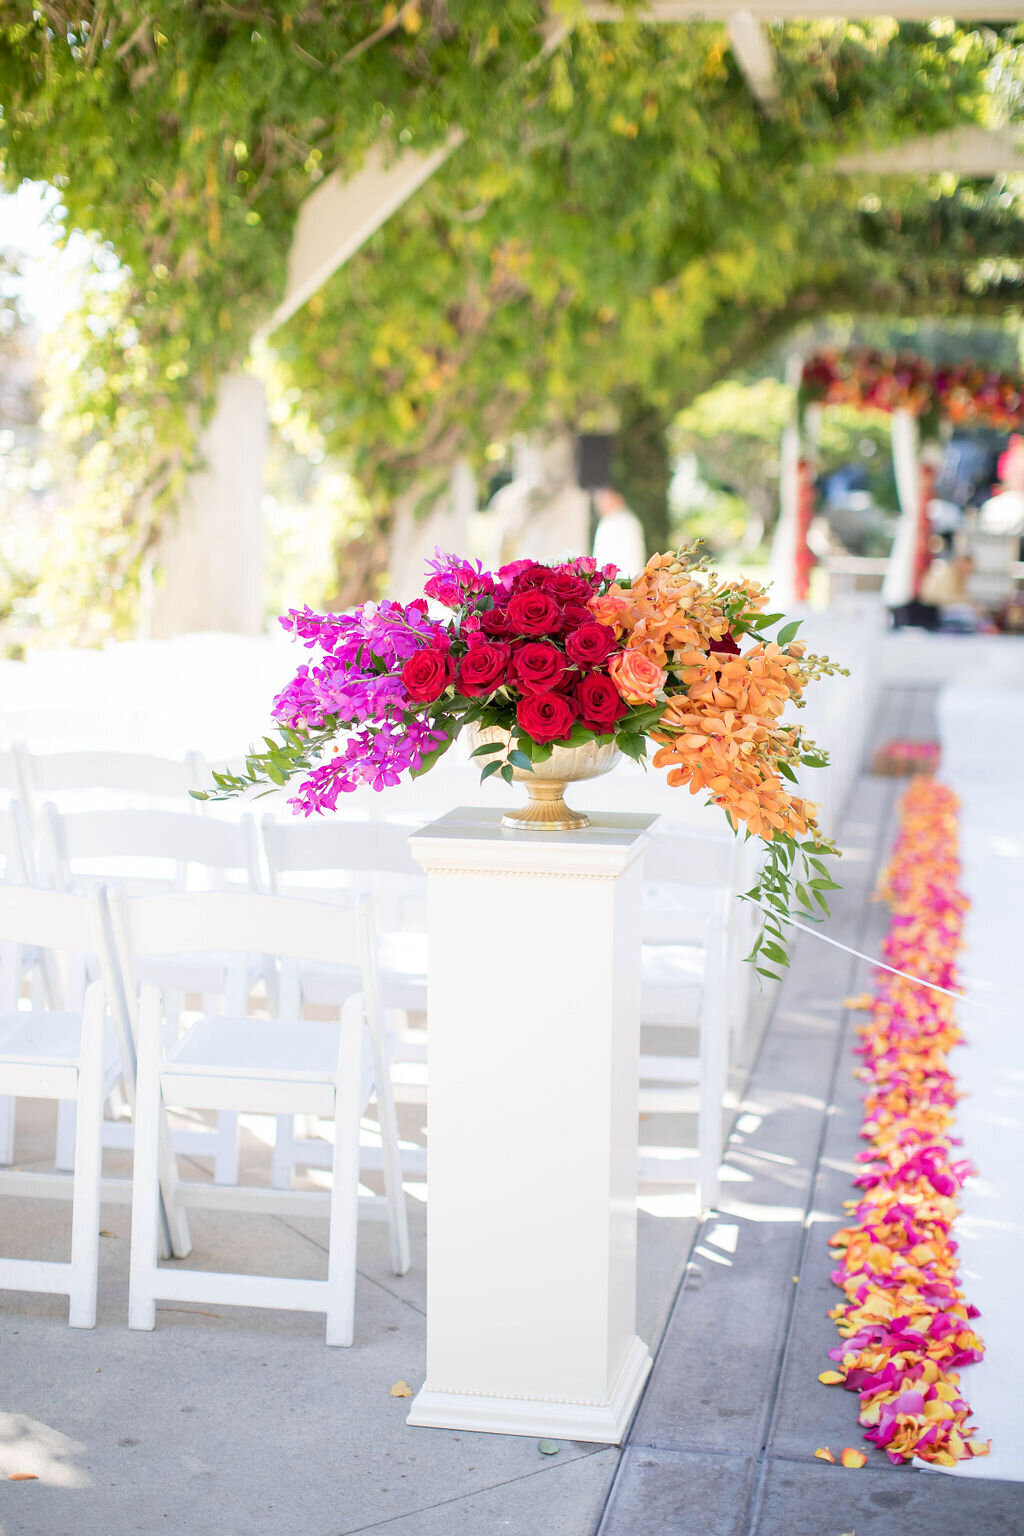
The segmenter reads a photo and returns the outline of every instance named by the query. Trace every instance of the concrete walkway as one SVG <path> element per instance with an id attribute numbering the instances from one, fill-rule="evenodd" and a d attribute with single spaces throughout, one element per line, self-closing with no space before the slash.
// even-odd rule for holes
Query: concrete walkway
<path id="1" fill-rule="evenodd" d="M 828 1235 L 841 1225 L 859 1144 L 860 1086 L 852 1077 L 853 1017 L 843 1014 L 843 998 L 867 989 L 870 969 L 809 937 L 799 938 L 731 1139 L 722 1206 L 703 1225 L 599 1526 L 599 1536 L 912 1536 L 1019 1536 L 1024 1530 L 1024 1484 L 941 1476 L 911 1467 L 894 1467 L 861 1440 L 855 1396 L 817 1382 L 838 1336 L 827 1314 L 839 1295 L 829 1279 Z M 849 945 L 876 955 L 887 923 L 887 909 L 868 901 L 893 834 L 895 803 L 906 781 L 864 776 L 856 786 L 841 834 L 844 856 L 828 932 Z M 934 689 L 898 689 L 886 694 L 877 739 L 934 735 Z M 835 1456 L 847 1444 L 869 1450 L 869 1464 L 857 1471 L 815 1460 L 815 1448 L 828 1445 Z M 963 1379 L 970 1399 L 970 1368 Z"/>

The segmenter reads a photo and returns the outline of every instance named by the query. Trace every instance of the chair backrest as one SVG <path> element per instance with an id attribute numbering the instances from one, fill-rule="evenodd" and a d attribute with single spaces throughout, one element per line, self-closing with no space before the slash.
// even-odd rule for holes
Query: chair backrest
<path id="1" fill-rule="evenodd" d="M 259 888 L 258 846 L 254 819 L 249 815 L 234 823 L 177 811 L 126 809 L 62 813 L 50 802 L 43 808 L 43 854 L 41 875 L 61 890 L 71 890 L 82 876 L 93 881 L 104 876 L 140 880 L 151 888 L 187 890 L 192 870 L 201 870 L 215 888 L 225 886 L 228 874 L 241 874 L 250 888 Z"/>
<path id="2" fill-rule="evenodd" d="M 284 823 L 267 814 L 262 820 L 261 827 L 272 891 L 278 891 L 281 876 L 336 870 L 340 876 L 358 872 L 389 874 L 422 878 L 423 872 L 412 856 L 408 846 L 409 828 L 381 821 L 295 821 Z"/>
<path id="3" fill-rule="evenodd" d="M 20 772 L 31 790 L 40 795 L 85 790 L 109 790 L 160 798 L 186 798 L 190 789 L 199 788 L 204 766 L 199 754 L 191 752 L 182 761 L 143 753 L 88 750 L 62 752 L 34 753 L 22 744 L 13 749 L 17 758 Z"/>
<path id="4" fill-rule="evenodd" d="M 742 841 L 725 830 L 721 836 L 704 836 L 674 831 L 655 830 L 644 855 L 644 877 L 647 882 L 698 887 L 714 887 L 725 890 L 736 889 L 741 877 Z"/>
<path id="5" fill-rule="evenodd" d="M 0 879 L 9 884 L 33 886 L 37 884 L 37 878 L 31 830 L 23 804 L 17 797 L 11 797 L 5 810 L 0 810 L 0 860 L 2 864 Z"/>
<path id="6" fill-rule="evenodd" d="M 182 893 L 131 897 L 113 887 L 108 894 L 115 965 L 119 968 L 130 1013 L 135 1019 L 136 975 L 138 957 L 189 955 L 256 955 L 279 958 L 283 962 L 278 1013 L 285 1017 L 298 1016 L 300 963 L 346 965 L 359 969 L 368 1012 L 380 1017 L 379 983 L 374 944 L 371 902 L 364 896 L 350 906 L 247 893 Z"/>
<path id="7" fill-rule="evenodd" d="M 25 971 L 24 952 L 29 949 L 76 957 L 98 955 L 102 952 L 104 914 L 100 891 L 81 896 L 0 883 L 0 1010 L 16 1009 Z M 51 995 L 49 1002 L 55 1007 L 59 1000 Z"/>

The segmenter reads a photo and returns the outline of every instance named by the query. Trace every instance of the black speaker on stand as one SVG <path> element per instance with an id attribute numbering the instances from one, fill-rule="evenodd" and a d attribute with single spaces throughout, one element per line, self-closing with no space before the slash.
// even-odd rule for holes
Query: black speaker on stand
<path id="1" fill-rule="evenodd" d="M 611 466 L 612 438 L 610 434 L 582 434 L 577 437 L 577 479 L 581 488 L 590 491 L 611 483 Z"/>

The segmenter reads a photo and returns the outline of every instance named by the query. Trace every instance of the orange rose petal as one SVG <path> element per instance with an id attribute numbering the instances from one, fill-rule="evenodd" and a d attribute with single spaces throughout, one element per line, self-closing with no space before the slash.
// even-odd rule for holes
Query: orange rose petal
<path id="1" fill-rule="evenodd" d="M 841 1465 L 846 1468 L 861 1468 L 866 1464 L 868 1459 L 865 1453 L 853 1447 L 844 1447 L 841 1453 Z"/>
<path id="2" fill-rule="evenodd" d="M 814 1454 L 816 1458 L 832 1463 L 836 1460 L 827 1446 L 825 1447 L 816 1449 Z"/>
<path id="3" fill-rule="evenodd" d="M 831 1370 L 827 1370 L 820 1373 L 818 1377 L 819 1382 L 828 1385 L 840 1384 L 845 1381 L 845 1377 L 842 1373 Z"/>

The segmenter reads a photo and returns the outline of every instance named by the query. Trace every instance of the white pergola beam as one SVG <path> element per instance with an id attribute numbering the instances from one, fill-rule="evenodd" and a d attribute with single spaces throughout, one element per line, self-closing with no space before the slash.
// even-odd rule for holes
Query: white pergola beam
<path id="1" fill-rule="evenodd" d="M 779 106 L 780 95 L 776 66 L 776 55 L 765 24 L 748 10 L 740 10 L 729 16 L 728 27 L 733 54 L 756 100 L 766 113 L 773 114 Z"/>
<path id="2" fill-rule="evenodd" d="M 878 16 L 892 17 L 898 20 L 933 20 L 937 14 L 945 14 L 935 0 L 841 0 L 749 0 L 747 11 L 762 20 L 812 19 L 817 18 L 862 19 Z M 728 22 L 735 11 L 735 0 L 648 0 L 643 4 L 628 8 L 611 0 L 584 0 L 584 8 L 593 22 L 617 22 L 632 18 L 643 23 Z M 1011 0 L 959 0 L 951 11 L 958 20 L 983 19 L 997 21 L 1022 20 L 1022 8 Z"/>
<path id="3" fill-rule="evenodd" d="M 294 314 L 438 169 L 462 141 L 463 135 L 455 131 L 442 146 L 428 153 L 407 150 L 389 163 L 383 146 L 372 146 L 361 170 L 347 179 L 341 167 L 332 172 L 302 203 L 289 255 L 285 293 L 266 330 L 272 331 Z"/>
<path id="4" fill-rule="evenodd" d="M 858 175 L 915 175 L 951 172 L 964 176 L 989 177 L 1024 171 L 1024 139 L 1013 129 L 988 130 L 978 125 L 964 125 L 955 129 L 906 140 L 879 150 L 866 150 L 842 155 L 829 169 L 841 174 Z"/>

